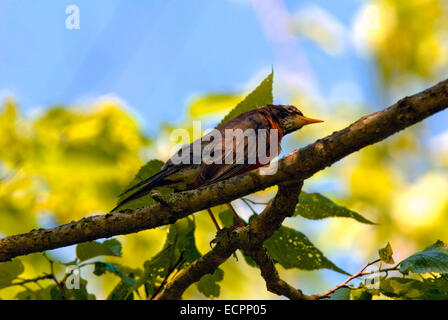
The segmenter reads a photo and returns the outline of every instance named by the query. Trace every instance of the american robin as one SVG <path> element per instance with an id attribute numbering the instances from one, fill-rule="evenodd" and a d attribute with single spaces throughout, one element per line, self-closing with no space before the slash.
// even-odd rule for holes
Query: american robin
<path id="1" fill-rule="evenodd" d="M 307 118 L 295 107 L 291 105 L 267 105 L 240 114 L 227 121 L 208 134 L 189 145 L 184 146 L 164 164 L 160 172 L 142 181 L 123 192 L 120 196 L 130 193 L 127 197 L 120 201 L 113 211 L 130 201 L 149 194 L 155 187 L 167 186 L 172 188 L 176 191 L 190 190 L 239 175 L 267 164 L 280 152 L 280 142 L 284 136 L 301 128 L 305 125 L 322 122 L 321 120 Z M 234 209 L 230 206 L 239 224 L 242 223 Z M 219 231 L 218 226 L 210 210 L 208 211 Z M 260 161 L 259 152 L 266 157 L 264 161 Z M 264 138 L 260 140 L 258 132 L 264 133 Z M 277 148 L 272 148 L 273 144 L 277 144 Z M 198 159 L 198 155 L 202 156 L 206 156 Z"/>

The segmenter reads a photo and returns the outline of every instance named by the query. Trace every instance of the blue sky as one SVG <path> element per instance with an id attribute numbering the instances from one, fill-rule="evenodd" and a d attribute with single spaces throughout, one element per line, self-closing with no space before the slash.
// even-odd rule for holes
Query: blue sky
<path id="1" fill-rule="evenodd" d="M 276 68 L 277 61 L 273 51 L 273 44 L 266 39 L 250 2 L 241 0 L 225 1 L 196 0 L 191 2 L 179 1 L 131 1 L 109 0 L 83 1 L 25 1 L 2 0 L 0 7 L 0 92 L 15 95 L 25 112 L 59 103 L 69 104 L 112 93 L 123 99 L 141 118 L 146 130 L 154 131 L 161 120 L 176 121 L 181 119 L 188 99 L 197 94 L 214 91 L 239 91 L 246 88 L 246 83 L 263 69 Z M 312 68 L 318 75 L 320 70 L 325 70 L 326 77 L 318 77 L 322 92 L 328 91 L 337 81 L 352 80 L 364 72 L 365 66 L 350 55 L 344 55 L 335 61 L 310 41 L 304 41 L 304 46 Z M 344 23 L 350 22 L 359 5 L 359 1 L 352 0 L 336 6 L 332 1 L 319 1 Z M 80 9 L 80 30 L 65 29 L 65 7 L 75 3 Z M 287 10 L 294 11 L 306 2 L 286 1 Z"/>
<path id="2" fill-rule="evenodd" d="M 0 97 L 11 94 L 17 99 L 24 110 L 28 112 L 54 104 L 70 104 L 89 100 L 107 94 L 113 94 L 121 98 L 137 114 L 146 131 L 154 133 L 161 120 L 175 122 L 182 119 L 187 101 L 197 94 L 211 92 L 233 92 L 247 89 L 247 83 L 263 70 L 268 71 L 272 66 L 276 71 L 281 65 L 301 74 L 303 65 L 292 60 L 284 61 L 286 55 L 277 53 L 278 44 L 264 34 L 261 22 L 249 0 L 143 1 L 103 0 L 88 1 L 15 0 L 3 0 L 0 5 Z M 347 50 L 341 55 L 330 55 L 310 40 L 296 38 L 290 48 L 304 52 L 308 66 L 316 80 L 318 94 L 327 99 L 338 83 L 355 83 L 361 90 L 362 98 L 375 108 L 381 107 L 384 102 L 379 98 L 374 64 L 359 58 L 353 50 Z M 284 1 L 286 10 L 292 14 L 310 5 L 319 6 L 327 11 L 345 28 L 350 29 L 355 14 L 363 2 L 359 0 L 333 1 Z M 74 4 L 80 8 L 80 30 L 65 29 L 66 6 Z"/>
<path id="3" fill-rule="evenodd" d="M 82 99 L 110 93 L 118 95 L 142 116 L 148 129 L 154 129 L 160 120 L 180 120 L 187 99 L 196 94 L 209 91 L 236 90 L 262 68 L 272 64 L 271 51 L 264 38 L 250 5 L 227 1 L 104 1 L 44 1 L 1 1 L 0 9 L 0 89 L 14 94 L 25 110 L 57 103 L 71 103 Z M 80 7 L 80 30 L 67 30 L 65 26 L 65 7 L 73 3 Z"/>
<path id="4" fill-rule="evenodd" d="M 0 6 L 0 97 L 12 94 L 19 102 L 26 113 L 54 104 L 70 104 L 85 101 L 107 94 L 113 94 L 121 98 L 138 116 L 146 131 L 154 133 L 161 120 L 175 122 L 182 119 L 187 101 L 197 94 L 211 92 L 233 92 L 247 89 L 247 83 L 263 70 L 283 67 L 301 74 L 303 65 L 292 60 L 282 61 L 286 55 L 276 52 L 277 43 L 264 34 L 261 22 L 249 0 L 144 1 L 100 0 L 91 1 L 15 0 L 2 0 Z M 330 55 L 310 40 L 298 39 L 289 47 L 303 51 L 308 65 L 315 78 L 319 95 L 327 99 L 338 83 L 354 83 L 359 87 L 363 99 L 374 108 L 382 107 L 384 102 L 379 97 L 374 66 L 371 62 L 359 58 L 353 50 L 346 50 L 344 54 Z M 320 6 L 332 15 L 344 28 L 350 28 L 353 18 L 363 1 L 359 0 L 333 1 L 289 1 L 284 1 L 286 10 L 293 13 L 311 5 Z M 66 6 L 74 4 L 80 8 L 80 30 L 65 29 Z M 442 120 L 433 120 L 435 128 L 440 127 L 439 122 L 448 120 L 446 114 Z"/>

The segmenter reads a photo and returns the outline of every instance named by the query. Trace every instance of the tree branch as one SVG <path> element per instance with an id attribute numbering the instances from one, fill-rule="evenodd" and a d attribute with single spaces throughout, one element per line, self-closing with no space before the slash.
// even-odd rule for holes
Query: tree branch
<path id="1" fill-rule="evenodd" d="M 344 157 L 364 147 L 382 140 L 391 135 L 424 119 L 448 107 L 448 79 L 420 93 L 402 99 L 395 104 L 384 110 L 363 117 L 348 127 L 303 148 L 293 152 L 278 161 L 278 171 L 273 175 L 260 175 L 258 170 L 204 187 L 199 189 L 173 194 L 164 198 L 167 205 L 163 205 L 159 203 L 152 206 L 122 213 L 107 214 L 89 217 L 54 228 L 34 230 L 28 233 L 6 237 L 0 240 L 0 262 L 9 260 L 17 256 L 66 246 L 78 243 L 121 234 L 127 234 L 153 228 L 172 223 L 181 218 L 198 211 L 228 202 L 254 192 L 291 180 L 301 181 L 310 177 L 314 174 Z"/>
<path id="2" fill-rule="evenodd" d="M 253 248 L 259 248 L 265 240 L 269 238 L 280 226 L 285 218 L 293 215 L 303 183 L 301 182 L 292 181 L 281 184 L 274 199 L 263 211 L 260 215 L 254 217 L 248 225 L 244 227 L 239 227 L 230 232 L 229 229 L 222 229 L 217 234 L 215 247 L 209 252 L 195 261 L 189 266 L 181 271 L 173 280 L 169 282 L 161 292 L 154 298 L 155 300 L 180 299 L 185 290 L 192 284 L 200 280 L 202 276 L 212 273 L 238 249 L 242 249 L 245 252 L 253 253 Z"/>
<path id="3" fill-rule="evenodd" d="M 278 272 L 275 267 L 273 262 L 268 255 L 265 246 L 259 246 L 245 252 L 248 255 L 253 259 L 260 268 L 261 272 L 261 276 L 265 279 L 267 290 L 278 295 L 282 295 L 292 300 L 316 300 L 317 298 L 313 296 L 306 295 L 300 290 L 293 287 L 280 278 Z"/>

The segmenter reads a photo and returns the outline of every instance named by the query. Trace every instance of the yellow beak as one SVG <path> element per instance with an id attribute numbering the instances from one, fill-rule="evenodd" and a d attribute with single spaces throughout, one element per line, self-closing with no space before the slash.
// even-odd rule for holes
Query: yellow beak
<path id="1" fill-rule="evenodd" d="M 318 123 L 323 122 L 325 121 L 321 120 L 309 118 L 302 116 L 298 115 L 297 117 L 305 122 L 305 126 L 306 125 L 314 123 Z"/>

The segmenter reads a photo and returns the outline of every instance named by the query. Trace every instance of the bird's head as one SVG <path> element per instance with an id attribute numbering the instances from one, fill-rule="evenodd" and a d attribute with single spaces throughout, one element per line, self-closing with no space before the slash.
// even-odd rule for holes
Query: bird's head
<path id="1" fill-rule="evenodd" d="M 285 134 L 287 134 L 297 130 L 308 124 L 323 122 L 323 120 L 312 119 L 304 116 L 303 113 L 294 106 L 290 105 L 271 105 L 271 110 L 273 115 L 280 124 L 284 130 Z"/>

